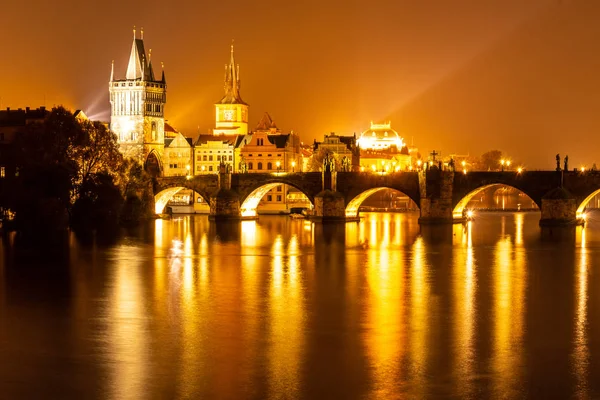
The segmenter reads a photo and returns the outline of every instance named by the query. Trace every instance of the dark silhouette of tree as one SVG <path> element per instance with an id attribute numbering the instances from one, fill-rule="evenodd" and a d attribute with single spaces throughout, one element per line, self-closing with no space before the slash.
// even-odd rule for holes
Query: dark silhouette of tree
<path id="1" fill-rule="evenodd" d="M 309 165 L 309 170 L 312 172 L 318 172 L 322 171 L 323 167 L 323 161 L 327 155 L 334 158 L 336 172 L 341 170 L 341 160 L 338 159 L 338 155 L 329 149 L 325 148 L 320 148 L 319 150 L 314 152 L 311 158 Z"/>
<path id="2" fill-rule="evenodd" d="M 499 150 L 492 150 L 483 154 L 480 158 L 480 164 L 479 169 L 484 170 L 500 170 L 501 166 L 500 162 L 502 158 L 502 152 Z"/>

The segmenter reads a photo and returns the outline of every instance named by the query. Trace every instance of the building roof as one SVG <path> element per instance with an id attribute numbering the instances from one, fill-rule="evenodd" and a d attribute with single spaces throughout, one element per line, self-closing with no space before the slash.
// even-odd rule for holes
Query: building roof
<path id="1" fill-rule="evenodd" d="M 134 36 L 131 50 L 126 73 L 126 80 L 141 80 L 146 81 L 166 83 L 165 79 L 164 68 L 162 72 L 162 77 L 159 82 L 155 79 L 151 57 L 151 49 L 147 55 L 144 46 L 143 38 L 137 38 L 134 31 Z M 114 61 L 113 63 L 111 73 L 111 81 L 114 81 Z"/>
<path id="2" fill-rule="evenodd" d="M 24 126 L 28 121 L 35 120 L 42 120 L 48 115 L 49 111 L 45 107 L 41 107 L 36 109 L 31 109 L 28 107 L 24 109 L 11 110 L 9 107 L 5 110 L 0 110 L 0 126 Z"/>
<path id="3" fill-rule="evenodd" d="M 270 130 L 275 129 L 273 130 L 278 130 L 278 129 L 268 112 L 265 112 L 263 116 L 259 122 L 256 127 L 256 130 Z"/>
<path id="4" fill-rule="evenodd" d="M 391 124 L 390 122 L 379 124 L 375 124 L 371 122 L 370 128 L 363 132 L 359 137 L 371 137 L 375 138 L 379 140 L 392 140 L 401 139 L 400 135 L 393 129 L 391 128 Z"/>
<path id="5" fill-rule="evenodd" d="M 234 146 L 237 144 L 238 135 L 232 136 L 222 135 L 204 134 L 200 134 L 196 140 L 194 146 L 196 146 L 210 142 L 219 142 L 228 144 Z M 242 134 L 238 136 L 243 136 Z"/>
<path id="6" fill-rule="evenodd" d="M 225 94 L 223 98 L 217 104 L 246 104 L 242 99 L 240 93 L 240 88 L 239 65 L 235 66 L 233 45 L 232 43 L 231 48 L 230 62 L 229 65 L 225 65 L 225 75 L 224 84 Z"/>

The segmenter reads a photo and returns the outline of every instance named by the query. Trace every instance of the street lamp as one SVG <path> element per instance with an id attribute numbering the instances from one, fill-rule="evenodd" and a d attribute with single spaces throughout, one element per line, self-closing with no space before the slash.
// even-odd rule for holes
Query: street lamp
<path id="1" fill-rule="evenodd" d="M 509 160 L 506 161 L 507 169 L 511 168 L 510 167 L 511 161 Z"/>
<path id="2" fill-rule="evenodd" d="M 281 163 L 279 160 L 277 162 L 276 160 L 276 165 L 278 172 L 280 171 Z"/>
<path id="3" fill-rule="evenodd" d="M 420 169 L 422 164 L 422 160 L 420 159 L 416 161 L 418 162 L 417 163 L 418 169 Z"/>
<path id="4" fill-rule="evenodd" d="M 293 172 L 295 172 L 296 161 L 294 159 L 291 163 Z"/>
<path id="5" fill-rule="evenodd" d="M 501 170 L 504 171 L 505 160 L 503 159 L 502 158 L 500 162 L 501 166 Z"/>
<path id="6" fill-rule="evenodd" d="M 186 166 L 187 174 L 186 176 L 188 180 L 189 179 L 191 178 L 190 171 L 191 168 L 189 164 Z"/>

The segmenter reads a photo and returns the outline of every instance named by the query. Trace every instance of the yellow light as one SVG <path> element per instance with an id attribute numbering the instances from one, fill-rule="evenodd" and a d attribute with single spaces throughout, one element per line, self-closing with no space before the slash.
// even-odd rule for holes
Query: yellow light
<path id="1" fill-rule="evenodd" d="M 276 162 L 277 169 L 278 168 L 279 168 L 281 164 L 279 160 Z"/>
<path id="2" fill-rule="evenodd" d="M 429 161 L 429 165 L 432 166 L 433 166 L 433 161 Z"/>
<path id="3" fill-rule="evenodd" d="M 506 162 L 507 166 L 510 166 L 511 162 L 512 161 L 508 160 Z"/>
<path id="4" fill-rule="evenodd" d="M 422 161 L 420 160 L 421 159 L 417 160 L 417 165 L 420 166 L 422 165 Z"/>
<path id="5" fill-rule="evenodd" d="M 464 168 L 466 164 L 465 160 L 464 159 L 461 163 L 461 164 L 463 167 Z"/>
<path id="6" fill-rule="evenodd" d="M 292 167 L 295 167 L 296 166 L 296 162 L 294 161 L 291 162 Z"/>
<path id="7" fill-rule="evenodd" d="M 409 169 L 411 172 L 413 168 L 412 165 L 409 165 Z"/>
<path id="8" fill-rule="evenodd" d="M 202 165 L 201 168 L 202 171 L 205 171 L 206 168 L 205 165 Z"/>
<path id="9" fill-rule="evenodd" d="M 585 172 L 585 167 L 582 167 L 580 168 L 581 172 Z"/>
<path id="10" fill-rule="evenodd" d="M 505 164 L 505 160 L 503 159 L 502 158 L 500 162 L 502 166 L 503 165 Z"/>
<path id="11" fill-rule="evenodd" d="M 466 176 L 467 172 L 467 171 L 464 167 L 463 170 L 463 174 L 465 174 Z"/>
<path id="12" fill-rule="evenodd" d="M 361 166 L 360 169 L 361 172 L 364 172 L 365 168 L 364 166 Z"/>
<path id="13" fill-rule="evenodd" d="M 517 170 L 517 171 L 519 174 L 522 173 L 523 169 L 522 167 L 518 167 Z"/>
<path id="14" fill-rule="evenodd" d="M 376 167 L 374 163 L 372 166 L 371 164 L 371 169 L 374 171 L 376 171 Z"/>
<path id="15" fill-rule="evenodd" d="M 473 218 L 474 216 L 474 211 L 472 210 L 467 210 L 466 214 L 467 218 Z"/>

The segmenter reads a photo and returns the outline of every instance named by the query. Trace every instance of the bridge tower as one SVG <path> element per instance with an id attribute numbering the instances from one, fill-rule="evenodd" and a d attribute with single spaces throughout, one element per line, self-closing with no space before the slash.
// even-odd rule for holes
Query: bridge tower
<path id="1" fill-rule="evenodd" d="M 125 79 L 114 79 L 114 61 L 112 65 L 109 87 L 111 110 L 110 128 L 118 137 L 119 147 L 124 156 L 133 158 L 144 164 L 145 169 L 154 176 L 159 176 L 162 172 L 162 162 L 164 150 L 164 108 L 166 101 L 166 81 L 163 67 L 161 79 L 155 79 L 151 57 L 151 50 L 146 54 L 143 39 L 143 29 L 138 39 L 134 28 L 133 33 L 133 42 L 126 73 Z"/>
<path id="2" fill-rule="evenodd" d="M 235 65 L 233 43 L 231 46 L 230 63 L 225 66 L 225 73 L 224 86 L 225 94 L 221 100 L 215 104 L 215 110 L 216 116 L 214 134 L 218 135 L 222 134 L 227 135 L 231 134 L 238 135 L 244 135 L 248 134 L 248 104 L 243 101 L 240 94 L 240 86 L 239 64 Z"/>

